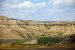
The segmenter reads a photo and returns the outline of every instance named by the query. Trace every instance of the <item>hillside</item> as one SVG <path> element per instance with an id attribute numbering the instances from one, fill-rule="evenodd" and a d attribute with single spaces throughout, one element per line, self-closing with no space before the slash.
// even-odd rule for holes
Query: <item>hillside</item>
<path id="1" fill-rule="evenodd" d="M 55 36 L 59 35 L 66 36 L 70 35 L 75 34 L 75 22 L 59 22 L 61 21 L 55 22 L 43 22 L 28 20 L 18 20 L 9 18 L 4 16 L 0 16 L 0 39 L 36 39 L 42 36 Z"/>

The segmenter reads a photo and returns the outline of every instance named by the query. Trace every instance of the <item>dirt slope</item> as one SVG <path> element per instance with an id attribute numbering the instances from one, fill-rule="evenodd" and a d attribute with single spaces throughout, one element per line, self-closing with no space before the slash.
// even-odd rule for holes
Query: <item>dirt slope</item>
<path id="1" fill-rule="evenodd" d="M 3 16 L 0 16 L 0 39 L 19 39 L 32 38 L 34 39 L 41 36 L 52 36 L 61 34 L 66 35 L 68 35 L 75 34 L 75 25 L 67 26 L 56 26 L 58 25 L 51 26 L 47 26 L 47 24 L 43 25 L 41 25 L 41 23 L 36 24 L 35 22 L 31 21 L 19 20 L 11 19 L 7 17 Z M 59 24 L 62 22 L 57 22 Z M 55 24 L 57 23 L 55 22 L 54 22 Z M 72 22 L 71 21 L 71 23 L 72 23 Z M 50 24 L 50 23 L 49 22 L 49 24 Z"/>

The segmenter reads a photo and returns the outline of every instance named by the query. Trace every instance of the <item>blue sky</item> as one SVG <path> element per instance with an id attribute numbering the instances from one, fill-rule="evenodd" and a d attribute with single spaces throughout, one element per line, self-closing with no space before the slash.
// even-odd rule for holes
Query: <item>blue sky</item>
<path id="1" fill-rule="evenodd" d="M 43 21 L 75 21 L 75 0 L 0 0 L 0 15 L 8 16 L 8 17 L 17 19 L 30 20 L 35 20 L 38 21 L 36 20 Z"/>

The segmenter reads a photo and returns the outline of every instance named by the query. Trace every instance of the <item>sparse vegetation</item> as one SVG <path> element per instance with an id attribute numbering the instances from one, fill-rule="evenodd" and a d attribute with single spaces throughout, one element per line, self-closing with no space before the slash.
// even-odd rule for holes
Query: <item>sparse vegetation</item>
<path id="1" fill-rule="evenodd" d="M 45 44 L 49 45 L 50 43 L 50 45 L 53 44 L 59 43 L 62 42 L 65 36 L 65 35 L 69 35 L 68 36 L 74 34 L 75 34 L 74 31 L 75 33 L 75 25 L 73 25 L 73 22 L 58 22 L 60 23 L 56 22 L 50 22 L 52 23 L 48 22 L 47 24 L 44 22 L 37 21 L 39 22 L 35 21 L 29 20 L 25 21 L 27 20 L 20 20 L 10 19 L 6 17 L 5 19 L 5 16 L 0 16 L 0 19 L 3 19 L 1 20 L 0 21 L 0 39 L 6 39 L 4 40 L 11 39 L 19 39 L 15 41 L 17 42 L 14 44 L 18 44 L 21 45 L 25 42 L 33 39 L 34 41 L 34 39 L 37 40 L 38 38 L 38 44 L 41 46 L 42 43 L 44 45 Z M 75 41 L 75 35 L 71 36 L 70 37 L 70 39 L 73 41 Z M 67 24 L 70 23 L 70 26 Z M 42 24 L 43 23 L 45 24 Z M 10 41 L 9 42 L 10 44 Z"/>
<path id="2" fill-rule="evenodd" d="M 63 41 L 64 38 L 63 37 L 59 37 L 55 36 L 57 37 L 42 37 L 38 39 L 38 43 L 41 44 L 50 44 L 61 43 L 59 42 Z"/>
<path id="3" fill-rule="evenodd" d="M 75 34 L 74 34 L 70 36 L 71 42 L 74 43 L 75 43 Z"/>
<path id="4" fill-rule="evenodd" d="M 17 40 L 16 41 L 16 45 L 21 45 L 25 42 L 27 41 L 24 39 L 19 39 Z"/>

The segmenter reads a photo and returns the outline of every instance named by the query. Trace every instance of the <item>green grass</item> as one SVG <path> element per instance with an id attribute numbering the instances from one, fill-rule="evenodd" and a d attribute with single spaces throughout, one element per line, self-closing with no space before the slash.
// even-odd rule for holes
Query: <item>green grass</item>
<path id="1" fill-rule="evenodd" d="M 59 42 L 63 41 L 64 38 L 63 37 L 59 37 L 55 36 L 57 37 L 42 37 L 38 39 L 38 44 L 50 44 L 61 43 Z"/>
<path id="2" fill-rule="evenodd" d="M 25 42 L 27 41 L 24 39 L 18 39 L 20 40 L 16 40 L 16 45 L 21 45 Z"/>
<path id="3" fill-rule="evenodd" d="M 16 45 L 22 45 L 26 42 L 32 40 L 28 38 L 25 39 L 20 39 L 16 40 Z"/>

